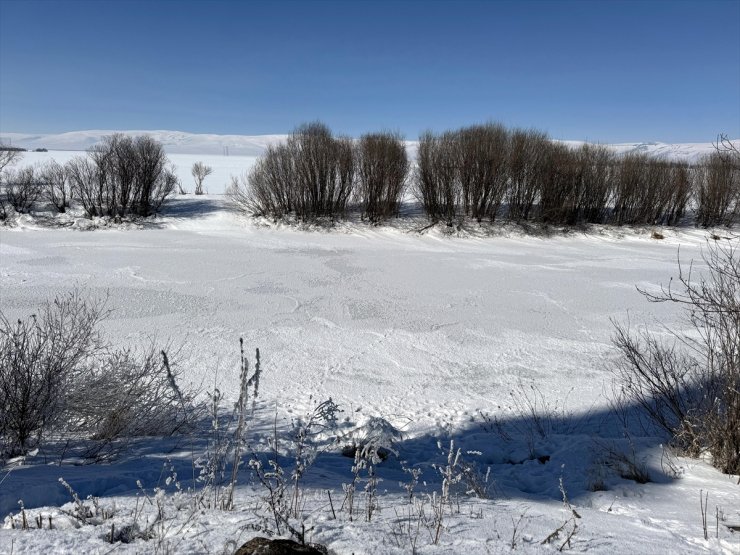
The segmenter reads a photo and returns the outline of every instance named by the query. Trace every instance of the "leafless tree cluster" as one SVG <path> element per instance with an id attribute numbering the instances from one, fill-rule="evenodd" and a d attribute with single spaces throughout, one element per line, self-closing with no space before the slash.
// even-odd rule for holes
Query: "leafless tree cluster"
<path id="1" fill-rule="evenodd" d="M 204 193 L 203 188 L 203 183 L 206 177 L 213 173 L 213 168 L 199 161 L 194 163 L 191 169 L 191 173 L 195 181 L 195 189 L 194 193 L 197 195 L 201 195 Z"/>
<path id="2" fill-rule="evenodd" d="M 2 172 L 5 168 L 13 165 L 17 162 L 22 158 L 22 151 L 6 145 L 0 143 L 0 172 Z"/>
<path id="3" fill-rule="evenodd" d="M 2 176 L 5 195 L 5 198 L 10 206 L 18 213 L 29 213 L 34 205 L 42 196 L 43 188 L 38 173 L 34 167 L 29 166 L 23 168 L 6 170 Z"/>
<path id="4" fill-rule="evenodd" d="M 121 217 L 129 215 L 148 216 L 158 211 L 167 196 L 173 192 L 178 180 L 170 168 L 162 144 L 148 136 L 130 137 L 118 133 L 105 138 L 101 144 L 96 145 L 89 150 L 87 157 L 78 157 L 67 163 L 66 169 L 74 197 L 80 201 L 88 217 L 101 216 Z"/>
<path id="5" fill-rule="evenodd" d="M 310 219 L 318 217 L 337 217 L 345 213 L 354 188 L 356 165 L 356 154 L 351 138 L 334 138 L 329 128 L 320 123 L 312 123 L 300 127 L 291 135 L 285 144 L 271 146 L 250 172 L 248 178 L 248 190 L 231 188 L 232 197 L 256 214 L 273 216 L 277 218 L 292 214 L 301 219 Z"/>
<path id="6" fill-rule="evenodd" d="M 57 212 L 64 213 L 69 206 L 72 198 L 68 168 L 52 160 L 42 167 L 40 173 L 40 179 L 42 186 L 44 196 Z"/>
<path id="7" fill-rule="evenodd" d="M 655 159 L 642 154 L 627 154 L 618 160 L 614 189 L 614 212 L 613 221 L 617 224 L 658 224 L 675 225 L 682 216 L 691 197 L 691 178 L 688 165 L 684 163 L 674 163 Z"/>
<path id="8" fill-rule="evenodd" d="M 440 135 L 436 135 L 430 132 L 426 132 L 420 137 L 417 155 L 417 165 L 415 177 L 415 195 L 422 205 L 427 216 L 433 220 L 443 220 L 451 224 L 459 214 L 460 210 L 462 193 L 458 175 L 457 154 L 458 150 L 455 132 L 447 132 Z"/>
<path id="9" fill-rule="evenodd" d="M 509 130 L 498 124 L 486 124 L 438 134 L 424 133 L 420 139 L 413 190 L 430 220 L 451 222 L 466 216 L 493 221 L 500 212 L 514 222 L 531 221 L 563 225 L 590 223 L 612 223 L 618 225 L 678 225 L 691 205 L 697 207 L 697 225 L 709 226 L 732 223 L 740 210 L 740 155 L 728 139 L 718 142 L 718 151 L 694 167 L 682 161 L 665 161 L 634 152 L 619 157 L 607 147 L 587 144 L 574 148 L 550 140 L 545 133 L 534 130 Z"/>
<path id="10" fill-rule="evenodd" d="M 740 212 L 740 154 L 729 149 L 720 149 L 705 158 L 702 163 L 697 169 L 697 224 L 706 227 L 731 224 Z"/>
<path id="11" fill-rule="evenodd" d="M 377 222 L 398 215 L 401 198 L 404 190 L 409 169 L 409 162 L 404 143 L 399 135 L 391 133 L 375 133 L 363 135 L 356 146 L 357 152 L 357 187 L 356 194 L 363 208 L 364 215 L 372 222 Z"/>
<path id="12" fill-rule="evenodd" d="M 112 443 L 131 436 L 172 434 L 182 430 L 193 416 L 191 395 L 181 390 L 166 358 L 153 348 L 142 353 L 113 347 L 101 337 L 98 327 L 107 314 L 104 303 L 86 301 L 76 290 L 43 305 L 37 313 L 26 319 L 12 322 L 0 311 L 0 457 L 23 454 L 39 445 L 50 433 L 65 434 L 69 437 L 95 440 L 87 454 L 98 458 L 112 454 Z"/>
<path id="13" fill-rule="evenodd" d="M 504 199 L 507 188 L 506 180 L 508 164 L 507 158 L 509 139 L 509 134 L 503 126 L 495 124 L 465 127 L 458 132 L 456 162 L 460 169 L 460 185 L 464 212 L 474 218 L 479 222 L 488 217 L 493 221 Z"/>
<path id="14" fill-rule="evenodd" d="M 692 267 L 680 266 L 679 289 L 669 286 L 657 294 L 642 292 L 649 301 L 674 303 L 683 309 L 691 331 L 668 330 L 671 337 L 667 340 L 647 330 L 633 333 L 623 325 L 617 324 L 614 342 L 623 355 L 618 366 L 618 376 L 627 398 L 642 407 L 655 424 L 670 434 L 678 448 L 693 456 L 710 452 L 714 466 L 727 473 L 740 473 L 740 252 L 737 239 L 709 243 L 703 258 L 707 270 L 700 272 Z"/>

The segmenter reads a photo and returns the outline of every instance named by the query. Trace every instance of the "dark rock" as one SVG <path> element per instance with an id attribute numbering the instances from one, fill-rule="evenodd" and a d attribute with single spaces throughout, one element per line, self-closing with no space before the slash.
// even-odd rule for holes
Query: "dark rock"
<path id="1" fill-rule="evenodd" d="M 262 537 L 254 537 L 237 550 L 235 555 L 291 555 L 295 554 L 308 555 L 326 555 L 328 552 L 325 547 L 315 544 L 302 545 L 292 540 L 284 539 L 270 539 Z"/>

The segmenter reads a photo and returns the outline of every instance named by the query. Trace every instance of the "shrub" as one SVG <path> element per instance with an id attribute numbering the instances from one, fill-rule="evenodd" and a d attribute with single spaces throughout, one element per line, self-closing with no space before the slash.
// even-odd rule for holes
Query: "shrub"
<path id="1" fill-rule="evenodd" d="M 444 220 L 451 225 L 459 213 L 462 193 L 459 178 L 456 133 L 448 132 L 438 136 L 426 131 L 420 138 L 417 156 L 417 167 L 415 175 L 415 195 L 421 203 L 426 214 L 432 221 Z"/>
<path id="2" fill-rule="evenodd" d="M 609 148 L 604 146 L 584 144 L 577 152 L 581 178 L 580 187 L 577 194 L 577 201 L 578 219 L 587 223 L 602 223 L 606 220 L 614 192 L 615 156 Z"/>
<path id="3" fill-rule="evenodd" d="M 459 169 L 459 177 L 465 213 L 479 221 L 488 217 L 493 221 L 503 201 L 507 189 L 509 133 L 501 124 L 488 124 L 463 128 L 457 134 L 458 147 L 456 164 Z"/>
<path id="4" fill-rule="evenodd" d="M 515 130 L 512 134 L 508 165 L 509 169 L 510 185 L 508 193 L 508 217 L 516 222 L 529 219 L 532 208 L 537 199 L 544 166 L 544 158 L 548 150 L 549 141 L 546 134 L 533 130 Z"/>
<path id="5" fill-rule="evenodd" d="M 125 448 L 127 439 L 144 436 L 168 436 L 189 429 L 193 420 L 191 395 L 183 393 L 177 385 L 177 375 L 172 372 L 166 356 L 152 345 L 145 350 L 120 349 L 96 358 L 86 371 L 83 380 L 72 383 L 67 391 L 65 419 L 72 430 L 96 441 L 87 449 L 86 456 L 101 459 L 110 458 Z"/>
<path id="6" fill-rule="evenodd" d="M 105 342 L 98 331 L 98 326 L 107 314 L 103 302 L 86 301 L 75 291 L 43 305 L 38 314 L 12 323 L 0 312 L 0 421 L 1 455 L 23 454 L 40 444 L 43 437 L 51 432 L 77 438 L 88 438 L 93 440 L 83 455 L 100 459 L 112 457 L 125 447 L 127 438 L 149 435 L 171 435 L 187 429 L 197 415 L 191 393 L 181 390 L 164 352 L 160 353 L 153 347 L 144 351 L 116 348 Z"/>
<path id="7" fill-rule="evenodd" d="M 679 161 L 669 164 L 671 174 L 668 180 L 668 187 L 671 193 L 664 215 L 664 224 L 674 226 L 679 224 L 693 196 L 693 170 L 686 161 Z"/>
<path id="8" fill-rule="evenodd" d="M 706 157 L 697 171 L 697 200 L 698 204 L 697 213 L 697 224 L 706 227 L 731 224 L 740 206 L 740 161 L 729 152 L 717 151 Z"/>
<path id="9" fill-rule="evenodd" d="M 122 217 L 130 215 L 148 216 L 158 211 L 167 196 L 173 192 L 178 182 L 173 170 L 167 166 L 168 160 L 160 143 L 148 136 L 141 136 L 133 138 L 120 134 L 115 134 L 104 139 L 102 143 L 91 148 L 88 152 L 87 158 L 75 158 L 66 165 L 75 198 L 79 199 L 88 217 L 101 216 Z"/>
<path id="10" fill-rule="evenodd" d="M 551 143 L 543 145 L 542 157 L 534 160 L 541 162 L 541 167 L 534 167 L 534 175 L 539 176 L 538 211 L 540 220 L 546 223 L 563 224 L 576 224 L 578 219 L 578 195 L 581 182 L 581 166 L 576 154 L 567 146 L 557 143 Z"/>
<path id="11" fill-rule="evenodd" d="M 269 147 L 247 176 L 247 184 L 240 184 L 234 180 L 229 188 L 230 197 L 238 205 L 254 214 L 279 218 L 292 214 L 301 219 L 308 220 L 320 217 L 339 217 L 345 213 L 354 188 L 356 165 L 355 148 L 350 138 L 334 138 L 327 126 L 317 122 L 301 126 L 293 132 L 286 143 Z"/>
<path id="12" fill-rule="evenodd" d="M 642 407 L 653 422 L 671 436 L 676 447 L 693 456 L 708 451 L 712 456 L 713 464 L 725 473 L 740 473 L 740 254 L 736 238 L 723 243 L 709 243 L 703 258 L 707 268 L 706 273 L 698 276 L 680 266 L 680 292 L 668 287 L 657 295 L 641 292 L 650 302 L 673 302 L 681 307 L 693 329 L 688 332 L 670 330 L 671 340 L 665 341 L 649 331 L 633 334 L 623 326 L 616 324 L 615 344 L 623 355 L 618 366 L 618 375 L 627 397 Z"/>
<path id="13" fill-rule="evenodd" d="M 404 143 L 399 135 L 390 133 L 363 134 L 357 146 L 357 165 L 358 189 L 357 194 L 363 207 L 363 213 L 370 221 L 375 222 L 397 215 L 409 168 L 409 163 Z"/>
<path id="14" fill-rule="evenodd" d="M 297 189 L 293 207 L 296 214 L 304 220 L 320 216 L 334 217 L 344 214 L 353 189 L 355 169 L 354 149 L 351 140 L 346 138 L 333 139 L 330 129 L 323 124 L 317 122 L 300 126 L 288 140 L 288 147 L 293 157 L 293 165 L 296 177 Z"/>
<path id="15" fill-rule="evenodd" d="M 12 323 L 0 312 L 0 433 L 5 441 L 5 451 L 10 454 L 24 453 L 39 443 L 43 434 L 56 425 L 65 409 L 66 394 L 72 381 L 82 372 L 82 368 L 100 347 L 96 327 L 104 314 L 102 304 L 93 304 L 85 302 L 74 292 L 43 305 L 38 313 L 27 319 Z"/>
<path id="16" fill-rule="evenodd" d="M 294 159 L 291 151 L 287 145 L 270 145 L 263 156 L 259 159 L 250 172 L 245 183 L 241 185 L 233 179 L 229 192 L 232 199 L 243 208 L 257 215 L 267 215 L 277 218 L 281 218 L 292 213 L 297 189 L 295 178 Z"/>
<path id="17" fill-rule="evenodd" d="M 14 170 L 6 171 L 4 176 L 5 186 L 5 195 L 8 202 L 18 213 L 29 213 L 37 200 L 41 197 L 42 191 L 42 186 L 35 169 L 29 166 L 18 170 Z"/>
<path id="18" fill-rule="evenodd" d="M 691 184 L 688 166 L 685 162 L 672 163 L 651 158 L 643 154 L 627 154 L 618 161 L 616 174 L 614 222 L 619 225 L 628 224 L 654 224 L 663 223 L 669 225 L 675 225 L 683 214 L 691 196 Z"/>
<path id="19" fill-rule="evenodd" d="M 195 181 L 195 189 L 194 193 L 197 195 L 203 195 L 203 182 L 205 178 L 213 173 L 213 168 L 199 161 L 194 163 L 191 169 L 191 173 Z"/>
<path id="20" fill-rule="evenodd" d="M 64 213 L 70 204 L 71 193 L 69 183 L 69 176 L 67 167 L 61 165 L 55 161 L 51 161 L 42 167 L 40 180 L 43 188 L 43 194 L 48 202 L 54 207 L 57 212 Z"/>

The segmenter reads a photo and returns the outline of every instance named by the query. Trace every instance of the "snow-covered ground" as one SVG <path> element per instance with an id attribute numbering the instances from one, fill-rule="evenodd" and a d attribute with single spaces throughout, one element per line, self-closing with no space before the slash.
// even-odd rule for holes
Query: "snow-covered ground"
<path id="1" fill-rule="evenodd" d="M 25 217 L 16 228 L 0 228 L 0 306 L 9 319 L 30 315 L 42 301 L 76 286 L 92 297 L 108 296 L 113 312 L 104 329 L 116 344 L 144 345 L 153 337 L 173 345 L 185 382 L 207 392 L 217 387 L 233 400 L 238 388 L 238 339 L 261 350 L 263 373 L 253 433 L 263 437 L 329 396 L 341 406 L 344 430 L 382 418 L 402 433 L 394 455 L 379 465 L 380 512 L 369 523 L 340 509 L 352 462 L 333 447 L 319 457 L 307 478 L 308 494 L 303 512 L 311 538 L 338 553 L 491 553 L 512 550 L 556 552 L 576 524 L 569 549 L 601 553 L 740 553 L 740 536 L 725 525 L 740 524 L 739 478 L 720 474 L 704 462 L 674 457 L 662 448 L 660 439 L 634 431 L 628 440 L 610 410 L 613 320 L 637 324 L 685 326 L 674 306 L 646 303 L 634 286 L 653 291 L 677 274 L 677 258 L 698 260 L 708 233 L 700 230 L 663 230 L 665 240 L 651 239 L 651 229 L 616 231 L 607 227 L 546 237 L 527 236 L 513 228 L 501 228 L 495 237 L 472 233 L 450 236 L 435 228 L 419 234 L 414 221 L 378 228 L 349 223 L 332 230 L 306 230 L 249 220 L 231 210 L 222 195 L 173 197 L 163 216 L 129 229 L 48 229 Z M 143 441 L 132 452 L 111 465 L 60 465 L 43 450 L 18 467 L 0 469 L 0 514 L 17 513 L 23 499 L 32 528 L 41 514 L 43 530 L 19 531 L 20 515 L 0 527 L 0 552 L 110 552 L 109 529 L 154 518 L 154 504 L 147 504 L 136 481 L 153 497 L 152 487 L 163 485 L 162 464 L 174 467 L 185 487 L 191 484 L 193 453 L 203 447 L 204 436 L 181 441 Z M 242 470 L 235 511 L 187 510 L 188 503 L 167 498 L 165 524 L 155 530 L 166 538 L 117 545 L 115 552 L 223 553 L 238 547 L 264 525 L 255 508 L 263 490 Z M 446 518 L 439 545 L 432 545 L 431 533 L 418 518 L 419 503 L 440 487 L 439 472 L 430 465 L 444 463 L 450 439 L 482 476 L 490 468 L 487 500 L 461 495 Z M 116 514 L 96 525 L 82 525 L 67 514 L 74 509 L 58 478 L 63 476 L 82 496 L 92 495 Z M 620 462 L 610 449 L 644 465 L 652 481 L 643 484 L 621 477 Z M 422 470 L 417 505 L 409 504 L 399 483 L 410 481 L 400 463 Z M 699 493 L 709 494 L 709 539 L 704 540 Z M 197 156 L 182 159 L 186 168 L 197 158 L 214 164 L 237 157 Z M 560 479 L 577 517 L 563 503 Z M 549 543 L 541 543 L 564 522 L 567 526 Z M 47 530 L 47 516 L 52 514 L 54 530 Z M 534 406 L 540 417 L 535 421 L 528 412 Z M 332 491 L 335 519 L 326 489 Z"/>

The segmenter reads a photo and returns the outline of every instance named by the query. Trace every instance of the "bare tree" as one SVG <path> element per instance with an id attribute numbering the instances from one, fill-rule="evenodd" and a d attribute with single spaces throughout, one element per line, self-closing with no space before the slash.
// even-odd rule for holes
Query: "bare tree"
<path id="1" fill-rule="evenodd" d="M 43 193 L 50 204 L 60 213 L 64 213 L 70 204 L 71 195 L 69 175 L 66 167 L 53 160 L 45 164 L 41 169 L 41 175 L 40 179 L 43 187 Z"/>
<path id="2" fill-rule="evenodd" d="M 706 227 L 731 224 L 740 208 L 740 160 L 734 156 L 732 151 L 720 150 L 705 157 L 697 171 L 697 224 Z"/>
<path id="3" fill-rule="evenodd" d="M 494 220 L 506 194 L 508 177 L 508 161 L 509 133 L 501 124 L 487 124 L 468 127 L 459 130 L 456 137 L 458 146 L 457 163 L 462 196 L 465 213 L 479 221 L 487 217 Z"/>
<path id="4" fill-rule="evenodd" d="M 203 195 L 203 182 L 205 178 L 213 173 L 213 168 L 204 164 L 204 163 L 199 161 L 194 163 L 191 169 L 191 173 L 195 181 L 195 189 L 194 193 L 197 195 Z"/>
<path id="5" fill-rule="evenodd" d="M 640 291 L 649 301 L 674 303 L 682 309 L 690 326 L 690 331 L 667 330 L 672 337 L 667 341 L 646 330 L 636 334 L 616 323 L 615 344 L 623 354 L 618 366 L 618 375 L 628 398 L 641 406 L 655 424 L 670 434 L 677 447 L 694 457 L 708 450 L 715 466 L 726 473 L 740 473 L 740 252 L 737 237 L 722 241 L 709 242 L 703 258 L 707 270 L 701 273 L 692 266 L 680 266 L 678 289 L 670 285 L 657 294 Z"/>
<path id="6" fill-rule="evenodd" d="M 4 144 L 0 143 L 0 173 L 7 167 L 12 165 L 19 161 L 22 157 L 22 151 Z"/>
<path id="7" fill-rule="evenodd" d="M 399 135 L 391 133 L 375 133 L 363 135 L 357 146 L 358 174 L 358 197 L 363 206 L 364 215 L 374 222 L 397 215 L 409 168 L 409 163 L 404 143 Z"/>
<path id="8" fill-rule="evenodd" d="M 537 200 L 543 171 L 545 168 L 544 159 L 547 155 L 548 142 L 547 134 L 533 130 L 515 130 L 512 134 L 508 165 L 509 169 L 510 183 L 508 198 L 508 214 L 510 219 L 517 221 L 529 219 L 532 208 Z"/>
<path id="9" fill-rule="evenodd" d="M 19 213 L 26 213 L 30 212 L 35 202 L 41 197 L 42 191 L 42 186 L 38 174 L 34 167 L 29 166 L 24 168 L 16 170 L 9 170 L 5 172 L 4 180 L 5 184 L 5 193 L 8 203 Z"/>
<path id="10" fill-rule="evenodd" d="M 435 135 L 430 132 L 425 132 L 420 138 L 417 156 L 417 165 L 414 182 L 415 187 L 414 193 L 422 205 L 427 216 L 433 221 L 443 220 L 451 226 L 461 210 L 462 191 L 459 176 L 458 153 L 458 144 L 456 132 L 447 132 L 441 135 Z"/>
<path id="11" fill-rule="evenodd" d="M 327 126 L 319 122 L 313 122 L 299 127 L 289 139 L 287 145 L 292 155 L 298 186 L 294 209 L 298 216 L 305 219 L 320 216 L 334 217 L 343 214 L 346 210 L 347 204 L 353 192 L 355 168 L 355 158 L 352 140 L 345 138 L 335 139 Z"/>
<path id="12" fill-rule="evenodd" d="M 582 179 L 582 168 L 578 160 L 577 154 L 568 147 L 559 143 L 551 142 L 543 146 L 544 150 L 543 155 L 540 160 L 541 169 L 535 169 L 535 173 L 538 177 L 539 200 L 538 209 L 539 217 L 544 223 L 563 224 L 576 224 L 578 219 L 578 204 L 579 190 Z"/>
<path id="13" fill-rule="evenodd" d="M 724 152 L 729 154 L 735 158 L 736 160 L 740 160 L 740 149 L 738 146 L 738 141 L 730 140 L 728 135 L 721 133 L 713 144 L 714 147 L 717 152 Z"/>
<path id="14" fill-rule="evenodd" d="M 579 213 L 579 220 L 589 223 L 602 223 L 607 219 L 608 209 L 614 193 L 615 156 L 612 150 L 605 146 L 584 144 L 578 151 L 578 158 L 581 167 L 580 171 L 581 181 L 578 193 L 577 205 Z"/>
<path id="15" fill-rule="evenodd" d="M 66 167 L 73 193 L 80 201 L 89 217 L 102 216 L 121 217 L 129 215 L 148 216 L 158 211 L 164 201 L 175 189 L 178 183 L 173 167 L 169 166 L 162 144 L 148 136 L 128 137 L 121 134 L 116 134 L 105 138 L 100 144 L 89 149 L 87 158 L 76 158 L 67 163 Z"/>

